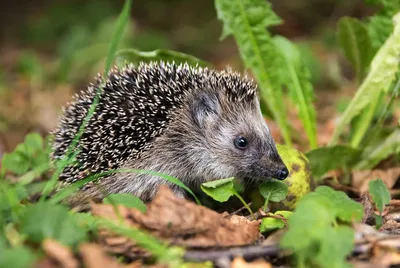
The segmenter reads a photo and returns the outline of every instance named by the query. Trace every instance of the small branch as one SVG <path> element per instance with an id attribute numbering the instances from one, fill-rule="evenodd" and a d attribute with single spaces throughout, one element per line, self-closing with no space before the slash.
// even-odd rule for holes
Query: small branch
<path id="1" fill-rule="evenodd" d="M 235 215 L 242 211 L 246 209 L 246 206 L 244 206 L 235 211 L 229 214 L 229 216 Z M 249 202 L 247 205 L 249 208 L 252 204 L 252 202 Z"/>
<path id="2" fill-rule="evenodd" d="M 212 261 L 216 261 L 222 258 L 232 258 L 236 256 L 241 256 L 247 259 L 254 259 L 258 257 L 275 256 L 281 251 L 277 245 L 271 246 L 254 246 L 238 247 L 225 249 L 203 250 L 187 250 L 183 258 L 187 261 L 205 261 L 209 260 Z"/>

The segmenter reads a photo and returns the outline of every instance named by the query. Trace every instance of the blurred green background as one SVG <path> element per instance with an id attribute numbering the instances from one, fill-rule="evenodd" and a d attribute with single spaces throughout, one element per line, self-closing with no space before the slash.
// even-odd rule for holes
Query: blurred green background
<path id="1" fill-rule="evenodd" d="M 123 5 L 123 1 L 100 0 L 72 1 L 19 0 L 3 2 L 0 11 L 0 116 L 0 158 L 3 153 L 12 150 L 16 144 L 22 141 L 25 134 L 31 131 L 37 131 L 45 135 L 54 128 L 62 107 L 70 100 L 73 93 L 83 89 L 102 68 L 116 19 Z M 284 24 L 272 29 L 273 33 L 279 33 L 300 44 L 306 63 L 311 71 L 317 97 L 317 111 L 319 123 L 329 130 L 329 120 L 333 120 L 335 114 L 341 110 L 357 87 L 350 81 L 354 75 L 335 42 L 336 24 L 340 17 L 347 15 L 362 18 L 373 14 L 374 10 L 362 0 L 304 0 L 280 1 L 272 0 L 273 10 L 284 19 Z M 134 48 L 144 51 L 148 51 L 160 48 L 175 50 L 190 54 L 212 63 L 217 68 L 223 68 L 227 65 L 244 72 L 235 42 L 231 37 L 221 41 L 222 24 L 217 18 L 213 1 L 185 0 L 134 0 L 132 10 L 131 21 L 120 48 Z M 279 130 L 276 130 L 275 136 L 279 141 Z"/>

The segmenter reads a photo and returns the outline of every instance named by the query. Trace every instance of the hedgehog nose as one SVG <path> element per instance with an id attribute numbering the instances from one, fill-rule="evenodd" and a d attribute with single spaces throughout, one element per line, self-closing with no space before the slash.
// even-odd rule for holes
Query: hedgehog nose
<path id="1" fill-rule="evenodd" d="M 287 168 L 285 167 L 282 168 L 277 171 L 277 175 L 276 178 L 280 180 L 283 180 L 287 178 L 289 174 L 289 172 Z"/>

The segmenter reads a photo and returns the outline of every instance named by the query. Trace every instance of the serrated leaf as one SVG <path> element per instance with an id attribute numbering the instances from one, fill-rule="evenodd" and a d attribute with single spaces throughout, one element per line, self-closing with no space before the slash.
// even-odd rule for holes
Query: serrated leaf
<path id="1" fill-rule="evenodd" d="M 336 144 L 338 141 L 340 136 L 344 131 L 345 127 L 348 126 L 352 119 L 358 115 L 368 105 L 379 100 L 379 94 L 382 92 L 387 92 L 399 69 L 398 58 L 400 55 L 400 12 L 394 16 L 395 27 L 392 33 L 376 54 L 373 59 L 370 66 L 370 71 L 357 91 L 354 97 L 343 114 L 335 130 L 330 144 Z"/>
<path id="2" fill-rule="evenodd" d="M 228 179 L 224 179 L 207 182 L 202 184 L 201 188 L 204 192 L 215 200 L 221 202 L 226 202 L 235 193 L 233 181 L 234 178 L 226 178 Z"/>
<path id="3" fill-rule="evenodd" d="M 143 201 L 139 198 L 131 194 L 123 193 L 119 193 L 121 194 L 111 194 L 106 197 L 103 201 L 104 204 L 121 205 L 122 205 L 128 208 L 135 208 L 139 210 L 144 213 L 145 213 L 147 209 L 146 206 Z"/>
<path id="4" fill-rule="evenodd" d="M 118 51 L 116 55 L 116 59 L 120 64 L 124 64 L 125 61 L 133 63 L 158 61 L 171 62 L 173 61 L 178 64 L 181 63 L 187 63 L 191 65 L 210 66 L 211 64 L 191 55 L 176 51 L 169 50 L 163 49 L 159 49 L 151 51 L 140 51 L 136 49 L 131 48 L 129 49 L 125 49 Z"/>
<path id="5" fill-rule="evenodd" d="M 375 167 L 378 163 L 387 158 L 391 155 L 395 155 L 400 154 L 400 129 L 397 129 L 391 134 L 382 142 L 380 143 L 374 148 L 365 152 L 361 158 L 362 160 L 357 164 L 355 168 L 360 169 L 369 169 Z"/>
<path id="6" fill-rule="evenodd" d="M 313 104 L 314 98 L 314 94 L 312 85 L 310 81 L 311 77 L 309 72 L 304 64 L 299 50 L 297 46 L 293 44 L 287 39 L 281 36 L 277 36 L 272 39 L 278 50 L 284 60 L 285 68 L 289 71 L 281 73 L 286 75 L 286 85 L 289 91 L 289 95 L 295 104 L 309 140 L 311 148 L 317 148 L 316 123 L 315 108 Z"/>
<path id="7" fill-rule="evenodd" d="M 261 89 L 260 94 L 261 101 L 267 104 L 269 109 L 273 115 L 279 126 L 286 143 L 290 145 L 291 140 L 286 112 L 284 108 L 281 89 L 282 85 L 282 80 L 279 72 L 282 72 L 282 59 L 279 55 L 270 35 L 266 28 L 270 26 L 280 24 L 281 20 L 272 10 L 270 5 L 267 1 L 261 0 L 216 0 L 215 2 L 218 18 L 224 22 L 223 38 L 230 34 L 234 35 L 236 41 L 239 48 L 240 54 L 246 66 L 252 70 L 258 82 Z"/>
<path id="8" fill-rule="evenodd" d="M 357 81 L 361 81 L 364 77 L 366 73 L 371 60 L 373 54 L 370 37 L 366 26 L 362 22 L 357 19 L 349 17 L 342 17 L 338 23 L 337 37 L 340 45 L 343 50 L 344 54 L 353 66 L 355 70 Z"/>
<path id="9" fill-rule="evenodd" d="M 368 189 L 371 196 L 376 206 L 380 212 L 381 213 L 383 212 L 385 205 L 389 204 L 391 197 L 390 193 L 387 188 L 386 186 L 381 179 L 375 179 L 377 180 L 373 180 L 368 183 Z"/>
<path id="10" fill-rule="evenodd" d="M 334 146 L 317 148 L 306 153 L 306 155 L 309 160 L 311 167 L 312 173 L 317 179 L 324 175 L 328 171 L 341 168 L 351 168 L 356 164 L 360 157 L 362 153 L 360 150 L 348 146 L 342 145 L 338 145 Z"/>
<path id="11" fill-rule="evenodd" d="M 316 188 L 315 192 L 324 196 L 329 199 L 332 203 L 335 210 L 331 212 L 335 214 L 336 218 L 337 217 L 341 220 L 346 222 L 350 222 L 353 220 L 359 221 L 362 219 L 364 212 L 363 206 L 359 203 L 352 200 L 343 192 L 339 191 L 336 191 L 329 187 L 325 186 L 320 186 Z"/>
<path id="12" fill-rule="evenodd" d="M 285 183 L 281 181 L 275 180 L 272 180 L 265 182 L 260 185 L 259 188 L 261 194 L 265 199 L 266 201 L 279 202 L 285 199 L 288 192 L 288 185 Z"/>
<path id="13" fill-rule="evenodd" d="M 70 215 L 68 210 L 66 207 L 59 205 L 55 205 L 45 202 L 43 202 L 28 206 L 27 206 L 24 214 L 21 220 L 21 232 L 27 235 L 28 239 L 34 242 L 39 243 L 48 237 L 56 240 L 65 245 L 74 245 L 86 239 L 86 234 L 85 230 L 78 226 L 72 215 Z"/>

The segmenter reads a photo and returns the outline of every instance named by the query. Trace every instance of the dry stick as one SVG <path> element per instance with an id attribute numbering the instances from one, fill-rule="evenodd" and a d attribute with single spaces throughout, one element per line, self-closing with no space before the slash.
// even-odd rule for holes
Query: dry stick
<path id="1" fill-rule="evenodd" d="M 235 215 L 240 212 L 246 209 L 246 206 L 244 206 L 235 211 L 229 214 L 229 216 Z M 249 208 L 252 204 L 252 202 L 249 202 L 247 205 Z"/>
<path id="2" fill-rule="evenodd" d="M 187 250 L 183 258 L 187 261 L 217 261 L 221 259 L 231 259 L 237 256 L 240 256 L 246 259 L 255 259 L 259 257 L 274 257 L 278 255 L 289 256 L 290 252 L 286 250 L 280 249 L 278 245 L 271 245 L 267 246 L 257 245 L 253 245 L 251 246 L 237 247 L 225 249 L 199 250 Z M 372 242 L 364 242 L 356 244 L 353 249 L 352 254 L 353 256 L 363 254 L 369 252 L 372 248 L 375 245 L 386 240 L 400 239 L 400 236 L 392 236 L 388 237 L 385 237 L 375 240 Z"/>
<path id="3" fill-rule="evenodd" d="M 212 261 L 216 261 L 222 258 L 232 258 L 236 256 L 241 256 L 247 259 L 253 259 L 259 257 L 274 256 L 278 255 L 281 251 L 277 244 L 272 246 L 254 246 L 238 247 L 226 249 L 202 250 L 187 250 L 183 258 L 187 261 L 205 261 L 209 260 Z"/>

